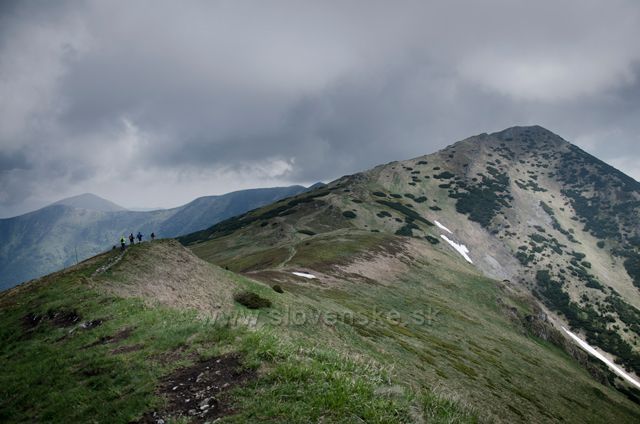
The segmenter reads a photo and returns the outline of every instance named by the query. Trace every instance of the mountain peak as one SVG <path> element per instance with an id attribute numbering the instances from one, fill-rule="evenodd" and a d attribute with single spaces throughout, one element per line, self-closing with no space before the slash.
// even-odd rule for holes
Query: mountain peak
<path id="1" fill-rule="evenodd" d="M 110 201 L 91 193 L 84 193 L 79 195 L 66 198 L 53 203 L 52 205 L 63 205 L 83 209 L 96 210 L 105 212 L 120 211 L 125 211 L 126 209 Z"/>
<path id="2" fill-rule="evenodd" d="M 477 153 L 486 149 L 493 150 L 503 150 L 513 159 L 536 152 L 547 151 L 565 151 L 575 146 L 570 143 L 551 131 L 539 125 L 533 125 L 531 126 L 513 126 L 497 132 L 479 134 L 460 141 L 444 149 L 442 153 L 450 154 L 457 149 Z"/>
<path id="3" fill-rule="evenodd" d="M 524 143 L 529 145 L 547 142 L 563 143 L 568 143 L 558 135 L 547 129 L 538 125 L 534 125 L 530 126 L 516 126 L 510 127 L 498 132 L 491 133 L 489 137 L 494 137 L 500 140 L 510 142 L 517 142 Z"/>
<path id="4" fill-rule="evenodd" d="M 529 134 L 533 134 L 540 135 L 538 134 L 557 135 L 549 130 L 539 125 L 531 125 L 527 126 L 514 126 L 489 134 L 494 136 L 511 135 L 522 134 L 524 133 Z"/>

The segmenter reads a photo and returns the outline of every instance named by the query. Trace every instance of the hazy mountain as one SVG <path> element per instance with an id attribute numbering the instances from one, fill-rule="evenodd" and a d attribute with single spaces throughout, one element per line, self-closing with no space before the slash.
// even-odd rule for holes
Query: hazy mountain
<path id="1" fill-rule="evenodd" d="M 633 379 L 638 370 L 638 230 L 640 192 L 637 182 L 541 127 L 516 127 L 498 133 L 477 135 L 430 155 L 382 165 L 241 214 L 178 239 L 137 245 L 122 252 L 107 252 L 68 269 L 0 293 L 0 359 L 10 373 L 0 373 L 0 395 L 7 399 L 1 412 L 5 421 L 211 422 L 219 418 L 229 422 L 576 422 L 640 422 L 640 392 Z M 599 347 L 628 371 L 607 363 L 586 352 L 587 343 Z M 199 202 L 188 216 L 199 216 Z"/>
<path id="2" fill-rule="evenodd" d="M 305 190 L 302 186 L 244 190 L 219 196 L 201 197 L 183 206 L 171 209 L 143 212 L 128 211 L 111 202 L 91 194 L 85 194 L 62 200 L 39 210 L 13 218 L 0 220 L 0 289 L 5 289 L 23 281 L 43 275 L 87 258 L 118 244 L 121 236 L 141 231 L 147 239 L 152 231 L 159 237 L 172 237 L 205 228 L 215 222 Z"/>
<path id="3" fill-rule="evenodd" d="M 126 209 L 112 202 L 90 193 L 83 194 L 63 199 L 52 204 L 55 205 L 62 205 L 76 208 L 110 212 L 108 211 L 124 211 Z"/>

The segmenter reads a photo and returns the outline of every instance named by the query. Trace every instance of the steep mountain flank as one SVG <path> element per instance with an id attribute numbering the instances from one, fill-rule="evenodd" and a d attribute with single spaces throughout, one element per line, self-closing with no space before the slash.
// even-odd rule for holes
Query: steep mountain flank
<path id="1" fill-rule="evenodd" d="M 272 269 L 295 264 L 301 252 L 335 234 L 352 244 L 347 249 L 367 249 L 367 241 L 362 239 L 362 231 L 378 237 L 383 234 L 410 237 L 435 250 L 453 255 L 463 262 L 462 249 L 466 247 L 472 265 L 491 278 L 509 281 L 533 294 L 558 326 L 563 325 L 584 334 L 588 342 L 611 354 L 631 372 L 639 373 L 640 292 L 633 282 L 637 281 L 640 189 L 637 182 L 541 127 L 514 127 L 492 135 L 484 134 L 461 141 L 434 154 L 379 166 L 369 171 L 341 178 L 325 187 L 220 223 L 207 230 L 181 238 L 201 257 L 244 272 Z M 316 251 L 307 255 L 312 261 L 298 264 L 321 267 Z M 327 242 L 326 249 L 339 251 L 344 244 Z M 453 231 L 455 237 L 443 230 L 441 226 Z"/>
<path id="2" fill-rule="evenodd" d="M 448 195 L 455 200 L 456 211 L 464 214 L 481 225 L 517 258 L 521 266 L 511 269 L 500 267 L 508 279 L 520 279 L 549 307 L 560 314 L 572 327 L 582 329 L 590 342 L 617 356 L 628 369 L 638 373 L 640 366 L 637 344 L 640 328 L 640 292 L 633 283 L 637 273 L 633 265 L 637 254 L 637 239 L 640 232 L 640 184 L 634 180 L 540 127 L 515 128 L 491 135 L 468 139 L 444 150 L 444 165 L 459 177 L 451 179 Z M 454 162 L 463 158 L 462 168 Z"/>

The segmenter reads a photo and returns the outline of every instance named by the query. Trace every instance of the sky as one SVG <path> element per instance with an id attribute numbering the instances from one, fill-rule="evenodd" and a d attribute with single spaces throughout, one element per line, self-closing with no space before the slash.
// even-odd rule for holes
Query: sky
<path id="1" fill-rule="evenodd" d="M 517 0 L 377 1 L 373 0 L 211 1 L 20 1 L 0 0 L 0 218 L 21 214 L 68 196 L 91 192 L 127 207 L 173 207 L 202 196 L 248 188 L 324 182 L 386 162 L 425 155 L 474 134 L 498 131 L 514 125 L 541 125 L 640 180 L 640 2 L 636 0 Z"/>

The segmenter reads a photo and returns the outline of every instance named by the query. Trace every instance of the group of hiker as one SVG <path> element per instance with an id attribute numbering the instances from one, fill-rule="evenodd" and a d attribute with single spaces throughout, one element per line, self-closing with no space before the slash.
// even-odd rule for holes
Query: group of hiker
<path id="1" fill-rule="evenodd" d="M 139 244 L 140 243 L 141 243 L 144 237 L 141 232 L 138 232 L 136 236 L 133 235 L 133 233 L 130 233 L 129 237 L 128 237 L 130 245 L 134 245 L 137 238 Z M 124 235 L 120 238 L 121 250 L 125 250 L 126 246 L 126 239 Z M 150 235 L 151 242 L 152 241 L 153 241 L 156 237 L 154 232 L 153 231 Z"/>

